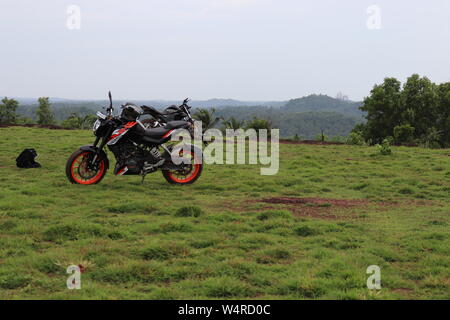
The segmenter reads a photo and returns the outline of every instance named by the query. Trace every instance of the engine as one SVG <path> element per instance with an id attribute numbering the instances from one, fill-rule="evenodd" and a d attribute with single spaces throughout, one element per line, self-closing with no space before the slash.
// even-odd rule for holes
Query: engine
<path id="1" fill-rule="evenodd" d="M 144 148 L 137 145 L 130 141 L 125 141 L 114 145 L 108 146 L 113 153 L 117 161 L 115 169 L 115 174 L 118 174 L 122 169 L 126 167 L 127 168 L 126 175 L 140 174 L 146 165 L 156 163 L 159 159 L 159 151 L 155 148 L 148 150 Z"/>

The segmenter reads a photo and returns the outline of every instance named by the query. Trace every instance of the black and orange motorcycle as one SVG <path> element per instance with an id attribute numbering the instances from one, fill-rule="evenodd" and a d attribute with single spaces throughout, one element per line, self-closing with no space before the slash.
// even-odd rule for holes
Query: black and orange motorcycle
<path id="1" fill-rule="evenodd" d="M 93 131 L 96 138 L 93 145 L 82 146 L 69 157 L 66 166 L 66 175 L 71 183 L 88 185 L 100 183 L 109 168 L 109 162 L 105 149 L 105 145 L 114 154 L 116 161 L 114 175 L 140 175 L 143 181 L 147 174 L 160 170 L 167 181 L 173 184 L 192 184 L 200 177 L 203 167 L 202 150 L 194 145 L 165 145 L 170 141 L 172 136 L 177 129 L 185 129 L 192 133 L 193 121 L 187 104 L 188 98 L 184 101 L 182 106 L 161 113 L 152 107 L 140 106 L 129 103 L 123 105 L 119 116 L 113 116 L 113 107 L 111 93 L 109 93 L 110 104 L 106 111 L 106 115 L 101 112 L 97 112 L 98 118 L 93 127 Z M 142 123 L 138 118 L 148 113 L 153 119 L 152 125 Z M 181 120 L 168 121 L 174 118 Z"/>

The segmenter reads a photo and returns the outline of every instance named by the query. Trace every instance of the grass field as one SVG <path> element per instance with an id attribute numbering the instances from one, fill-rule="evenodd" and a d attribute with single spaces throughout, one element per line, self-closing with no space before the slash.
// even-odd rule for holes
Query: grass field
<path id="1" fill-rule="evenodd" d="M 280 145 L 280 170 L 277 176 L 260 176 L 258 165 L 206 165 L 201 177 L 194 185 L 181 187 L 168 185 L 159 172 L 149 175 L 142 186 L 139 177 L 113 177 L 111 168 L 99 186 L 69 185 L 64 172 L 66 158 L 80 146 L 88 144 L 93 140 L 91 132 L 12 127 L 0 129 L 0 299 L 94 299 L 398 299 L 450 299 L 450 151 L 395 147 L 391 156 L 377 155 L 377 148 L 339 145 L 316 146 L 287 144 Z M 23 148 L 34 147 L 40 155 L 37 160 L 44 166 L 39 169 L 17 169 L 14 160 Z M 68 290 L 66 269 L 71 264 L 82 265 L 81 290 Z M 378 291 L 368 290 L 366 268 L 370 265 L 380 265 L 382 289 Z"/>

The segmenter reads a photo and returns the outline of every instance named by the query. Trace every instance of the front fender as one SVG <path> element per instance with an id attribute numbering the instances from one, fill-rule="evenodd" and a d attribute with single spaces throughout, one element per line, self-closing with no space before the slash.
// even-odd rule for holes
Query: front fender
<path id="1" fill-rule="evenodd" d="M 91 145 L 88 145 L 80 147 L 80 150 L 86 151 L 90 151 L 96 153 L 97 153 L 99 148 L 95 146 Z M 101 150 L 99 155 L 101 159 L 104 159 L 105 161 L 106 169 L 109 169 L 109 161 L 106 154 L 104 150 Z"/>

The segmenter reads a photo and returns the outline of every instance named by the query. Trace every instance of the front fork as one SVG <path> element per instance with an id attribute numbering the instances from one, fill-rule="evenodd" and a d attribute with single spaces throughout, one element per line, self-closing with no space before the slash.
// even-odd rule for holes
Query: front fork
<path id="1" fill-rule="evenodd" d="M 89 167 L 93 169 L 96 169 L 97 167 L 97 161 L 102 151 L 108 140 L 108 139 L 112 133 L 113 130 L 110 129 L 106 135 L 102 137 L 102 139 L 100 137 L 96 137 L 96 138 L 93 145 L 94 147 L 98 147 L 97 146 L 101 139 L 101 142 L 98 148 L 96 148 L 96 151 L 93 158 L 89 161 Z"/>

